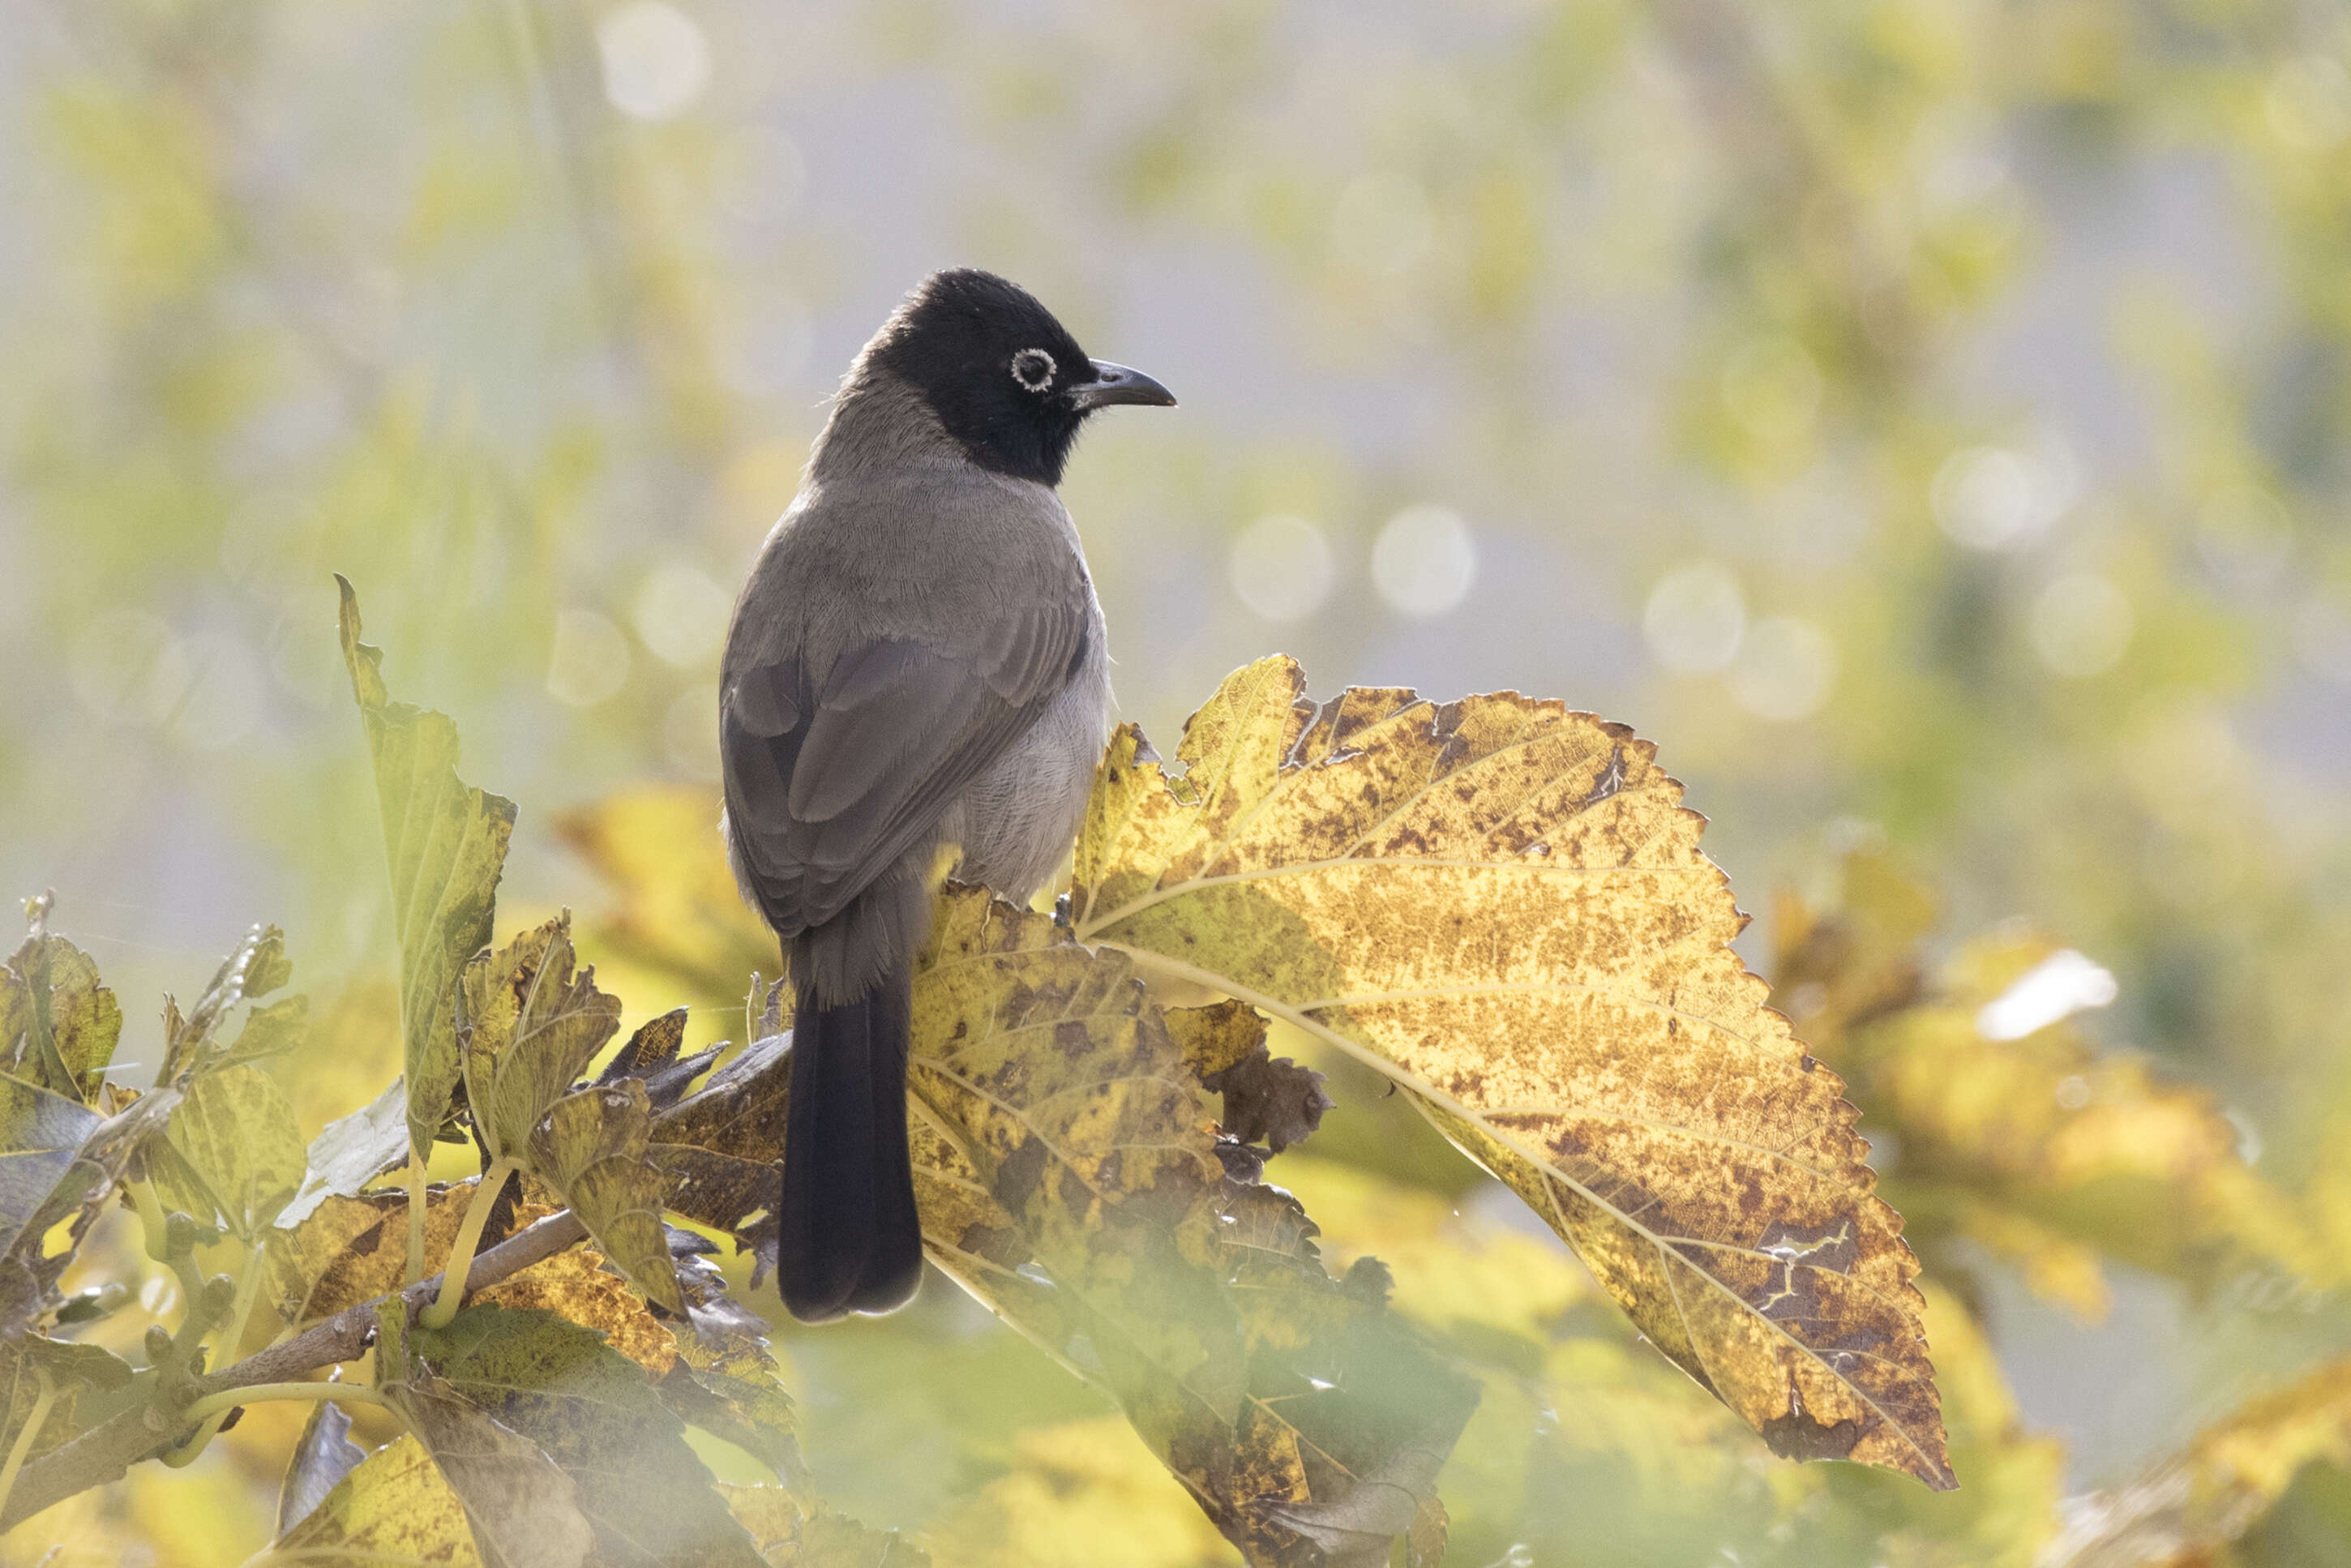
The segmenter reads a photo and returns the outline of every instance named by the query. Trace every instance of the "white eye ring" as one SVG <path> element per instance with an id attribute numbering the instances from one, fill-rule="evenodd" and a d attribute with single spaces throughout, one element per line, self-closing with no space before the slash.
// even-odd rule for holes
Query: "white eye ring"
<path id="1" fill-rule="evenodd" d="M 1042 393 L 1050 390 L 1058 370 L 1057 364 L 1050 353 L 1039 347 L 1021 350 L 1011 358 L 1009 367 L 1012 377 L 1022 389 L 1033 393 Z"/>

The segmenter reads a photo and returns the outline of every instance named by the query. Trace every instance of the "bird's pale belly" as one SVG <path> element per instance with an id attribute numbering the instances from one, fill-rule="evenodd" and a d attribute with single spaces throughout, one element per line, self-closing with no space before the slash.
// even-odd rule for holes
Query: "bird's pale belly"
<path id="1" fill-rule="evenodd" d="M 955 874 L 1024 904 L 1051 876 L 1072 844 L 1108 733 L 1111 697 L 1105 661 L 1099 660 L 1064 690 L 1011 748 L 963 791 L 941 823 L 941 840 L 961 847 L 961 867 Z"/>

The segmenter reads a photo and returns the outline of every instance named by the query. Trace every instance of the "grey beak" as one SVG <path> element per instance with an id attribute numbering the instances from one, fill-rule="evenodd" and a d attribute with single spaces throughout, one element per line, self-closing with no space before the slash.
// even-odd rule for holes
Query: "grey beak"
<path id="1" fill-rule="evenodd" d="M 1135 404 L 1155 406 L 1176 406 L 1176 399 L 1163 384 L 1145 373 L 1111 362 L 1097 360 L 1091 361 L 1097 379 L 1072 386 L 1067 395 L 1071 407 L 1081 413 L 1110 404 Z"/>

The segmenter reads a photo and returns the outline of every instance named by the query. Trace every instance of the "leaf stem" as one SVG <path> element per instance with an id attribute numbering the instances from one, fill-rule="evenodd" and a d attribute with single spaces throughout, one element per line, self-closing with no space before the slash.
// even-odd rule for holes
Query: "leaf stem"
<path id="1" fill-rule="evenodd" d="M 469 1268 L 494 1205 L 507 1178 L 517 1166 L 503 1157 L 493 1161 L 471 1197 L 444 1269 L 443 1288 L 438 1297 L 418 1315 L 419 1325 L 430 1329 L 444 1329 L 454 1318 L 465 1296 Z"/>
<path id="2" fill-rule="evenodd" d="M 372 1386 L 356 1383 L 305 1381 L 254 1385 L 223 1391 L 199 1398 L 182 1413 L 183 1419 L 216 1420 L 236 1406 L 274 1400 L 347 1400 L 392 1409 L 389 1401 Z"/>
<path id="3" fill-rule="evenodd" d="M 56 1387 L 47 1369 L 35 1365 L 34 1370 L 38 1385 L 37 1397 L 25 1424 L 11 1445 L 4 1465 L 0 1465 L 0 1516 L 5 1516 L 8 1500 L 27 1454 L 55 1402 Z"/>
<path id="4" fill-rule="evenodd" d="M 426 1172 L 424 1160 L 412 1145 L 408 1172 L 408 1247 L 406 1281 L 413 1285 L 424 1278 L 426 1228 Z"/>
<path id="5" fill-rule="evenodd" d="M 145 1250 L 152 1260 L 158 1262 L 169 1262 L 168 1229 L 165 1217 L 149 1182 L 141 1180 L 126 1184 L 126 1189 L 131 1207 L 141 1223 Z"/>

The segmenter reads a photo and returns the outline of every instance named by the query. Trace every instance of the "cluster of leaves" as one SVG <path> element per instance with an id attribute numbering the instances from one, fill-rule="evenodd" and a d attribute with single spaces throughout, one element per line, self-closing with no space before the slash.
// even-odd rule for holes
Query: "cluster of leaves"
<path id="1" fill-rule="evenodd" d="M 1262 1180 L 1266 1162 L 1310 1138 L 1329 1104 L 1318 1074 L 1268 1051 L 1269 1018 L 1373 1064 L 1573 1245 L 1643 1334 L 1783 1455 L 1864 1459 L 1951 1484 L 1908 1253 L 1873 1185 L 1836 1079 L 1800 1049 L 1726 944 L 1740 920 L 1651 750 L 1616 726 L 1509 695 L 1439 706 L 1394 690 L 1307 703 L 1297 667 L 1278 658 L 1238 672 L 1193 721 L 1173 772 L 1128 728 L 1106 755 L 1061 917 L 948 887 L 916 976 L 909 1104 L 927 1252 L 937 1266 L 1057 1363 L 1105 1393 L 1217 1530 L 1257 1563 L 1436 1562 L 1448 1535 L 1436 1479 L 1479 1402 L 1480 1381 L 1393 1308 L 1388 1269 L 1366 1256 L 1334 1276 L 1299 1198 Z M 322 1412 L 295 1447 L 274 1550 L 290 1562 L 391 1557 L 509 1563 L 824 1562 L 837 1534 L 796 1468 L 792 1418 L 758 1318 L 728 1297 L 702 1235 L 726 1235 L 766 1266 L 789 1083 L 779 990 L 768 989 L 746 1047 L 684 1054 L 684 1015 L 655 1017 L 588 1077 L 619 1033 L 620 1006 L 575 959 L 568 914 L 494 946 L 486 941 L 513 808 L 458 779 L 454 726 L 390 696 L 344 585 L 343 646 L 377 772 L 401 944 L 403 1082 L 302 1150 L 287 1102 L 257 1062 L 300 1041 L 301 1000 L 260 1004 L 289 975 L 277 932 L 256 932 L 186 1017 L 169 1005 L 158 1085 L 135 1098 L 104 1081 L 120 1017 L 84 956 L 38 931 L 11 969 L 12 1092 L 28 1109 L 0 1125 L 0 1151 L 38 1167 L 14 1215 L 10 1518 L 153 1457 L 192 1458 L 241 1397 L 340 1397 L 397 1419 L 397 1438 L 368 1454 Z M 190 1302 L 177 1333 L 152 1329 L 144 1368 L 73 1343 L 73 1323 L 103 1306 L 64 1300 L 55 1282 L 97 1212 L 126 1188 Z M 684 1437 L 688 1424 L 763 1458 L 786 1487 L 721 1490 Z M 440 1140 L 474 1144 L 481 1176 L 427 1187 L 423 1161 Z M 249 1315 L 266 1293 L 287 1333 L 241 1362 Z M 373 1347 L 364 1384 L 287 1384 Z M 235 1248 L 237 1272 L 204 1278 L 199 1246 Z"/>

